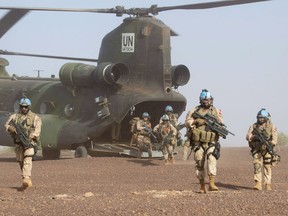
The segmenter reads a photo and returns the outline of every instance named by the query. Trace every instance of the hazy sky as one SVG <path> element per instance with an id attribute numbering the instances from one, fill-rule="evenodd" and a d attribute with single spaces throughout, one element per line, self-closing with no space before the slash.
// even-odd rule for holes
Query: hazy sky
<path id="1" fill-rule="evenodd" d="M 266 108 L 272 116 L 272 120 L 281 132 L 288 133 L 288 116 L 287 103 L 288 85 L 288 0 L 271 0 L 271 1 L 219 8 L 200 10 L 178 10 L 162 12 L 156 17 L 180 35 L 171 39 L 172 51 L 172 65 L 183 64 L 189 68 L 191 75 L 190 83 L 178 90 L 185 95 L 188 102 L 186 110 L 179 120 L 183 122 L 187 111 L 199 103 L 199 94 L 203 88 L 208 88 L 215 99 L 215 106 L 222 110 L 225 123 L 236 136 L 230 136 L 222 142 L 223 146 L 246 146 L 245 135 L 249 126 L 255 121 L 257 112 L 262 108 Z M 52 55 L 97 58 L 103 36 L 119 25 L 124 17 L 117 17 L 112 14 L 44 12 L 31 12 L 21 20 L 7 33 L 0 40 L 0 49 L 18 52 L 34 53 Z M 89 8 L 110 8 L 120 5 L 127 8 L 136 7 L 149 7 L 156 3 L 159 7 L 204 2 L 208 1 L 194 0 L 187 1 L 177 0 L 154 1 L 148 0 L 143 1 L 127 0 L 123 1 L 61 0 L 57 1 L 45 0 L 18 1 L 14 0 L 1 0 L 1 6 L 30 7 Z M 45 70 L 40 74 L 48 77 L 54 73 L 57 77 L 60 68 L 66 61 L 46 59 L 9 56 L 1 56 L 8 59 L 10 64 L 7 69 L 10 74 L 37 76 L 37 70 Z M 0 16 L 4 15 L 7 11 L 1 10 Z"/>

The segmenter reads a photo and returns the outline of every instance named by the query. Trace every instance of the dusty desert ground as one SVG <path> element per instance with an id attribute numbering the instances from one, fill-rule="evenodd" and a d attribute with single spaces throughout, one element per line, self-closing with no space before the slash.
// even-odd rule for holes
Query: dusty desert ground
<path id="1" fill-rule="evenodd" d="M 210 215 L 288 215 L 288 186 L 287 159 L 288 147 L 280 148 L 281 161 L 279 165 L 273 168 L 272 191 L 256 191 L 251 189 L 254 185 L 253 178 L 253 170 L 248 147 L 234 147 L 232 148 L 222 148 L 221 157 L 218 162 L 218 174 L 216 183 L 220 190 L 219 192 L 209 192 L 205 194 L 198 194 L 199 185 L 194 173 L 194 164 L 191 156 L 188 161 L 182 161 L 182 149 L 178 148 L 178 154 L 174 165 L 165 166 L 163 160 L 155 159 L 142 159 L 123 157 L 103 157 L 73 158 L 73 152 L 68 151 L 62 152 L 60 160 L 42 160 L 41 157 L 33 163 L 33 187 L 24 191 L 18 190 L 21 183 L 19 167 L 12 152 L 0 152 L 0 215 L 10 216 L 15 215 L 120 215 Z"/>

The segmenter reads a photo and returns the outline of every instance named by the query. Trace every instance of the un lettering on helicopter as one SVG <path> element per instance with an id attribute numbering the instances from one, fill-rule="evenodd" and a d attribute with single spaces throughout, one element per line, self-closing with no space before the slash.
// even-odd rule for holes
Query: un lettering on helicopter
<path id="1" fill-rule="evenodd" d="M 65 149 L 74 150 L 77 157 L 90 155 L 94 156 L 101 155 L 116 155 L 123 154 L 133 156 L 137 154 L 137 147 L 129 144 L 132 136 L 129 122 L 132 118 L 141 116 L 143 112 L 148 112 L 151 117 L 152 126 L 157 125 L 166 105 L 171 105 L 175 113 L 179 116 L 186 110 L 186 99 L 179 91 L 179 87 L 186 85 L 189 81 L 190 75 L 189 69 L 184 64 L 171 65 L 171 51 L 170 38 L 177 35 L 169 27 L 155 17 L 158 13 L 173 10 L 182 10 L 205 9 L 265 1 L 267 0 L 233 0 L 162 7 L 154 5 L 148 8 L 136 8 L 126 9 L 121 6 L 108 9 L 82 9 L 30 8 L 0 7 L 0 10 L 7 11 L 0 21 L 0 38 L 4 35 L 20 20 L 34 11 L 40 11 L 82 13 L 112 13 L 118 16 L 129 15 L 121 24 L 110 32 L 103 38 L 99 52 L 98 59 L 93 59 L 23 53 L 0 50 L 0 55 L 10 55 L 64 59 L 74 61 L 64 64 L 59 71 L 59 78 L 23 77 L 11 75 L 6 71 L 6 67 L 9 63 L 5 58 L 0 58 L 0 121 L 1 125 L 0 132 L 1 139 L 0 145 L 7 146 L 14 146 L 13 141 L 3 126 L 11 113 L 17 112 L 19 99 L 23 97 L 28 97 L 32 103 L 31 109 L 42 118 L 41 147 L 44 159 L 56 159 L 60 157 L 60 151 Z M 120 143 L 110 144 L 112 138 L 116 133 L 120 138 Z M 97 62 L 97 65 L 91 64 L 77 63 L 77 61 Z M 153 156 L 162 156 L 159 152 L 155 150 Z"/>
<path id="2" fill-rule="evenodd" d="M 133 33 L 123 33 L 122 36 L 122 52 L 134 52 L 134 48 L 135 34 Z"/>

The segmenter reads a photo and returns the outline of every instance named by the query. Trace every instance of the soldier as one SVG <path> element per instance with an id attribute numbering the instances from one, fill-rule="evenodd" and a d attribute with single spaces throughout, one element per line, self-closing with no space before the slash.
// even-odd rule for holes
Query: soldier
<path id="1" fill-rule="evenodd" d="M 169 116 L 169 120 L 170 122 L 173 126 L 174 127 L 176 128 L 178 124 L 178 114 L 174 113 L 173 114 L 173 110 L 172 106 L 168 105 L 165 107 L 165 113 Z M 161 124 L 161 119 L 160 122 Z"/>
<path id="2" fill-rule="evenodd" d="M 255 190 L 262 190 L 262 167 L 264 170 L 264 185 L 266 186 L 266 190 L 271 190 L 271 180 L 272 176 L 271 165 L 273 162 L 273 156 L 277 156 L 274 153 L 273 147 L 277 145 L 277 130 L 275 126 L 271 123 L 270 119 L 270 115 L 265 109 L 261 109 L 257 114 L 257 122 L 250 126 L 246 136 L 252 155 L 253 159 L 254 171 L 254 180 L 256 184 L 254 187 Z M 260 139 L 264 137 L 264 140 Z"/>
<path id="3" fill-rule="evenodd" d="M 149 134 L 152 130 L 150 120 L 150 115 L 146 112 L 145 111 L 142 115 L 142 119 L 138 120 L 136 124 L 137 132 L 137 145 L 139 149 L 139 156 L 141 157 L 143 150 L 148 151 L 149 158 L 152 158 L 152 146 Z"/>
<path id="4" fill-rule="evenodd" d="M 177 113 L 173 113 L 173 109 L 171 105 L 167 105 L 165 108 L 165 115 L 166 113 L 169 117 L 169 121 L 177 131 L 177 135 L 176 138 L 177 138 L 173 144 L 173 148 L 177 147 L 176 146 L 176 142 L 178 147 L 179 146 L 182 145 L 183 140 L 182 140 L 181 136 L 182 136 L 180 131 L 184 126 L 185 128 L 184 124 L 179 127 L 178 122 L 178 115 Z M 161 124 L 161 120 L 160 118 L 160 122 Z"/>
<path id="5" fill-rule="evenodd" d="M 205 169 L 204 165 L 205 163 L 205 159 L 207 159 L 207 173 L 209 177 L 209 191 L 218 191 L 218 188 L 215 184 L 215 179 L 217 168 L 216 169 L 217 160 L 219 157 L 220 145 L 218 141 L 219 139 L 219 135 L 211 130 L 206 124 L 205 120 L 201 118 L 195 116 L 195 113 L 198 113 L 203 116 L 206 114 L 209 114 L 215 118 L 218 122 L 223 123 L 222 116 L 220 110 L 213 106 L 213 99 L 210 93 L 207 89 L 203 89 L 199 96 L 200 101 L 200 105 L 196 107 L 189 111 L 186 117 L 185 123 L 188 131 L 190 131 L 191 135 L 190 143 L 194 151 L 194 156 L 196 171 L 196 176 L 200 183 L 200 193 L 206 193 L 205 182 Z"/>
<path id="6" fill-rule="evenodd" d="M 32 166 L 32 159 L 34 155 L 37 148 L 37 143 L 39 140 L 41 129 L 42 122 L 39 116 L 31 111 L 31 101 L 27 98 L 21 98 L 19 104 L 19 111 L 11 115 L 5 125 L 6 131 L 11 134 L 14 140 L 15 146 L 16 159 L 20 166 L 22 173 L 22 185 L 23 189 L 25 189 L 32 186 L 31 176 Z M 24 146 L 24 145 L 17 134 L 17 131 L 15 127 L 11 125 L 11 120 L 15 121 L 15 123 L 18 127 L 23 129 L 23 131 L 27 136 L 29 140 L 29 146 Z"/>
<path id="7" fill-rule="evenodd" d="M 173 163 L 175 163 L 173 152 L 175 143 L 176 143 L 176 139 L 177 131 L 175 127 L 169 122 L 169 116 L 166 114 L 161 117 L 161 123 L 160 123 L 154 127 L 153 132 L 157 133 L 159 138 L 161 139 L 160 142 L 162 142 L 162 151 L 164 156 L 165 162 L 165 164 L 168 164 L 168 162 Z"/>

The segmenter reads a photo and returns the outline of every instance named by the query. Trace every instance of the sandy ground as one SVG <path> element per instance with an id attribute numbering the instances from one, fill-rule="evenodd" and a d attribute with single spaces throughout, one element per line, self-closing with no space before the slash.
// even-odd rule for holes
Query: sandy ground
<path id="1" fill-rule="evenodd" d="M 194 164 L 192 157 L 187 161 L 182 161 L 182 149 L 179 147 L 175 165 L 164 165 L 164 160 L 154 159 L 142 159 L 123 157 L 103 157 L 73 158 L 73 152 L 68 151 L 62 152 L 60 160 L 42 160 L 41 158 L 33 163 L 33 187 L 24 191 L 18 190 L 21 183 L 19 168 L 13 153 L 0 152 L 0 215 L 10 216 L 15 215 L 120 215 L 247 215 L 288 215 L 288 188 L 287 157 L 288 147 L 282 147 L 280 152 L 281 158 L 280 164 L 273 168 L 272 191 L 256 191 L 251 189 L 254 185 L 252 161 L 248 148 L 242 147 L 233 148 L 222 148 L 221 157 L 218 162 L 218 173 L 215 184 L 220 188 L 219 192 L 209 192 L 205 194 L 198 194 L 199 185 L 195 175 Z"/>

